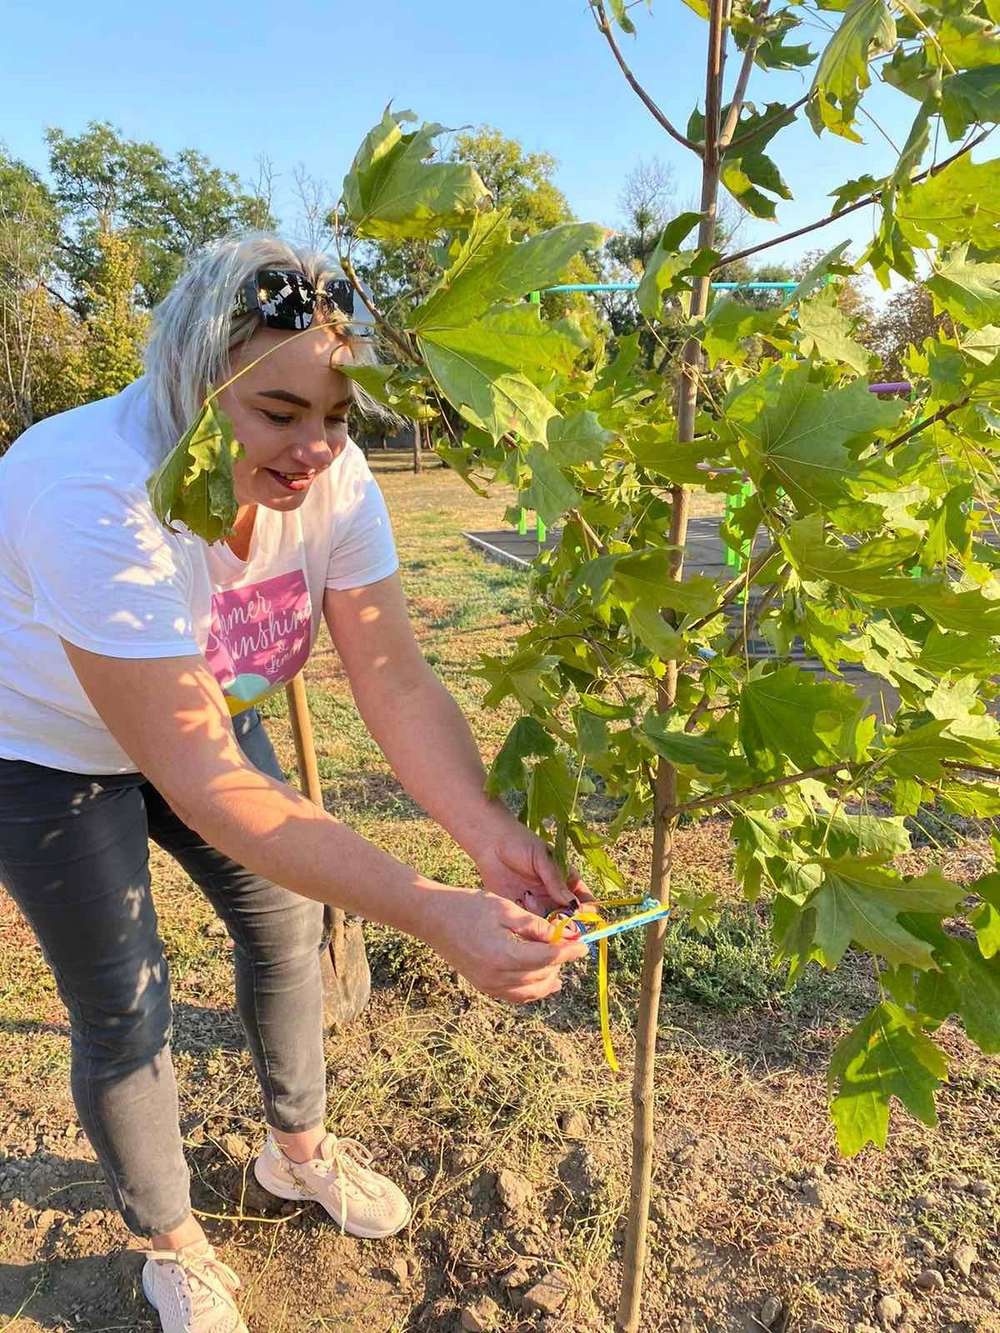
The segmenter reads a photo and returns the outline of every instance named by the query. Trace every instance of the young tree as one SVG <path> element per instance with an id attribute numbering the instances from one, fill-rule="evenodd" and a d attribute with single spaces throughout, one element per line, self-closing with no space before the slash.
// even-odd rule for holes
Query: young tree
<path id="1" fill-rule="evenodd" d="M 534 622 L 505 656 L 482 659 L 488 707 L 513 699 L 521 714 L 493 763 L 488 791 L 520 798 L 522 819 L 551 837 L 558 857 L 579 856 L 609 911 L 625 885 L 612 853 L 623 828 L 651 825 L 651 895 L 696 927 L 713 918 L 712 896 L 673 890 L 670 873 L 678 819 L 712 809 L 730 814 L 737 874 L 747 897 L 771 896 L 775 950 L 793 978 L 813 963 L 834 970 L 851 947 L 871 954 L 878 1002 L 831 1055 L 831 1110 L 843 1152 L 885 1144 L 893 1098 L 930 1125 L 949 1063 L 936 1030 L 952 1018 L 983 1051 L 1000 1052 L 1000 876 L 959 885 L 935 867 L 907 876 L 895 862 L 910 846 L 905 818 L 930 805 L 990 819 L 1000 813 L 1000 726 L 992 710 L 1000 667 L 1000 580 L 992 544 L 1000 498 L 993 399 L 1000 387 L 1000 265 L 992 255 L 997 164 L 972 158 L 997 110 L 994 26 L 979 0 L 914 12 L 889 0 L 853 0 L 817 61 L 811 92 L 794 105 L 748 103 L 750 75 L 816 59 L 790 39 L 802 18 L 799 6 L 772 11 L 767 0 L 707 0 L 705 102 L 681 132 L 631 74 L 618 41 L 633 25 L 624 0 L 590 0 L 600 35 L 660 126 L 697 156 L 703 181 L 698 207 L 667 222 L 647 263 L 636 300 L 654 332 L 670 299 L 683 298 L 685 339 L 679 356 L 653 371 L 641 366 L 635 339 L 623 339 L 610 361 L 601 347 L 584 347 L 520 298 L 556 280 L 573 255 L 599 245 L 600 229 L 569 223 L 517 242 L 471 166 L 428 161 L 437 130 L 388 113 L 365 139 L 344 182 L 341 216 L 351 224 L 342 262 L 351 276 L 355 246 L 367 237 L 434 241 L 435 286 L 399 323 L 373 311 L 394 363 L 344 371 L 398 411 L 446 400 L 460 420 L 443 452 L 476 487 L 499 477 L 560 533 L 533 571 Z M 917 101 L 913 130 L 893 171 L 881 181 L 862 176 L 835 189 L 836 209 L 796 233 L 817 231 L 838 215 L 876 204 L 880 226 L 862 261 L 880 277 L 912 269 L 914 245 L 929 256 L 931 298 L 955 326 L 923 346 L 912 403 L 882 401 L 868 392 L 869 356 L 835 302 L 845 245 L 823 256 L 780 309 L 757 310 L 727 296 L 708 306 L 712 273 L 794 237 L 787 235 L 726 254 L 714 244 L 720 185 L 758 216 L 770 216 L 788 189 L 765 147 L 802 110 L 816 131 L 853 139 L 872 58 Z M 652 1168 L 654 1065 L 665 922 L 647 926 L 633 1076 L 633 1163 L 618 1331 L 638 1330 Z M 234 447 L 211 402 L 201 418 L 150 484 L 161 516 L 199 514 L 206 533 L 224 534 L 237 506 L 223 485 Z M 730 544 L 756 543 L 739 577 L 725 582 L 683 569 L 691 492 L 708 474 L 719 487 L 753 485 L 721 532 Z M 895 713 L 876 716 L 839 674 L 854 662 L 892 686 L 901 701 Z M 592 773 L 617 811 L 607 826 L 587 817 Z M 835 677 L 827 680 L 789 660 L 797 640 Z M 746 353 L 755 338 L 774 352 L 763 371 Z M 751 656 L 755 634 L 767 635 L 775 653 Z M 731 82 L 724 79 L 728 46 L 739 52 Z M 939 118 L 950 147 L 934 152 Z"/>

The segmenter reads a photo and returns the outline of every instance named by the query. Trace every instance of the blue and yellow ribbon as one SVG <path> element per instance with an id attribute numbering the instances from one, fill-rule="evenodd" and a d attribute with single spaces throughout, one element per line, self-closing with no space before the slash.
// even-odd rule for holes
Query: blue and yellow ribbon
<path id="1" fill-rule="evenodd" d="M 612 1043 L 610 1025 L 608 979 L 608 940 L 611 936 L 648 925 L 666 916 L 671 909 L 653 899 L 642 895 L 615 900 L 608 903 L 578 906 L 573 912 L 561 909 L 549 914 L 547 919 L 553 927 L 552 942 L 558 943 L 573 924 L 592 952 L 596 949 L 598 960 L 598 1002 L 601 1033 L 606 1062 L 613 1072 L 620 1072 Z M 602 912 L 639 905 L 643 910 L 614 922 L 609 922 Z"/>

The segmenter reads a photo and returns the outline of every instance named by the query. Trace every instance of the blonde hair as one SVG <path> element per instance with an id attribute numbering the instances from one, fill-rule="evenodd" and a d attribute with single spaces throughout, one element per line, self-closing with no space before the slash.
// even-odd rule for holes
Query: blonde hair
<path id="1" fill-rule="evenodd" d="M 262 324 L 257 311 L 232 317 L 234 302 L 246 283 L 262 267 L 300 270 L 318 290 L 329 277 L 344 277 L 342 270 L 329 256 L 297 247 L 273 233 L 252 232 L 233 235 L 211 242 L 193 255 L 165 299 L 155 308 L 144 358 L 150 398 L 151 424 L 163 448 L 171 448 L 195 419 L 210 388 L 229 377 L 231 353 L 249 340 Z M 358 336 L 349 317 L 334 308 L 323 308 L 324 322 L 341 327 L 355 363 L 374 363 L 377 358 L 372 336 Z M 375 405 L 353 385 L 353 396 L 362 408 Z"/>

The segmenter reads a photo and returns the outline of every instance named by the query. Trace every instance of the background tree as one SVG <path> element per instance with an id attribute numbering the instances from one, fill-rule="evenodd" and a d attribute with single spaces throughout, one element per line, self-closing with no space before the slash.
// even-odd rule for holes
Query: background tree
<path id="1" fill-rule="evenodd" d="M 909 284 L 891 295 L 880 312 L 870 318 L 866 342 L 880 358 L 880 373 L 887 381 L 905 379 L 908 372 L 906 361 L 910 348 L 921 349 L 925 340 L 952 331 L 951 321 L 946 312 L 936 311 L 929 291 L 921 284 Z"/>
<path id="2" fill-rule="evenodd" d="M 144 311 L 164 295 L 191 250 L 233 229 L 274 226 L 270 203 L 273 167 L 262 157 L 255 185 L 244 188 L 233 173 L 222 171 L 193 149 L 184 149 L 171 158 L 152 143 L 128 140 L 106 123 L 94 123 L 75 138 L 56 128 L 48 132 L 51 189 L 28 165 L 0 152 L 0 449 L 39 418 L 121 389 L 141 371 L 139 351 L 145 328 Z"/>
<path id="3" fill-rule="evenodd" d="M 100 258 L 92 279 L 84 288 L 87 313 L 82 322 L 79 354 L 71 371 L 79 401 L 86 402 L 118 393 L 142 373 L 141 351 L 148 323 L 148 315 L 136 306 L 136 293 L 141 265 L 139 250 L 129 232 L 102 230 L 97 233 L 96 244 Z"/>
<path id="4" fill-rule="evenodd" d="M 78 352 L 78 323 L 53 286 L 57 275 L 56 253 L 60 224 L 58 206 L 36 173 L 22 163 L 0 153 L 0 451 L 38 418 L 73 405 L 75 390 L 66 372 Z"/>
<path id="5" fill-rule="evenodd" d="M 673 169 L 655 158 L 638 162 L 626 175 L 618 199 L 620 218 L 614 234 L 610 237 L 601 253 L 599 281 L 609 283 L 638 281 L 666 223 L 675 210 L 675 187 Z M 633 294 L 625 292 L 607 292 L 595 297 L 595 303 L 616 340 L 642 329 L 642 320 Z M 653 354 L 654 342 L 648 333 L 643 340 L 643 352 L 647 365 Z"/>
<path id="6" fill-rule="evenodd" d="M 82 134 L 73 137 L 56 128 L 47 132 L 55 199 L 62 212 L 64 228 L 59 243 L 61 264 L 82 313 L 86 305 L 86 292 L 94 286 L 105 258 L 100 234 L 130 232 L 137 257 L 137 299 L 149 308 L 167 293 L 188 254 L 205 242 L 234 230 L 275 226 L 267 196 L 244 189 L 236 175 L 214 166 L 198 151 L 185 148 L 171 158 L 151 142 L 129 140 L 106 122 L 92 122 Z"/>

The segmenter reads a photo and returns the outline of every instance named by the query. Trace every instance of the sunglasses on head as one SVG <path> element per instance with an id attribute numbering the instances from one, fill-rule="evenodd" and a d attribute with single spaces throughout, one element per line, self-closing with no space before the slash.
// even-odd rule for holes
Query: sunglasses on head
<path id="1" fill-rule="evenodd" d="M 260 269 L 244 283 L 234 302 L 232 317 L 253 313 L 258 314 L 266 327 L 281 330 L 301 330 L 309 328 L 315 316 L 318 292 L 315 286 L 302 271 L 279 269 Z M 337 309 L 350 320 L 352 335 L 371 333 L 371 320 L 367 310 L 361 310 L 355 319 L 355 290 L 346 278 L 330 278 L 323 285 L 319 294 L 324 305 Z"/>

